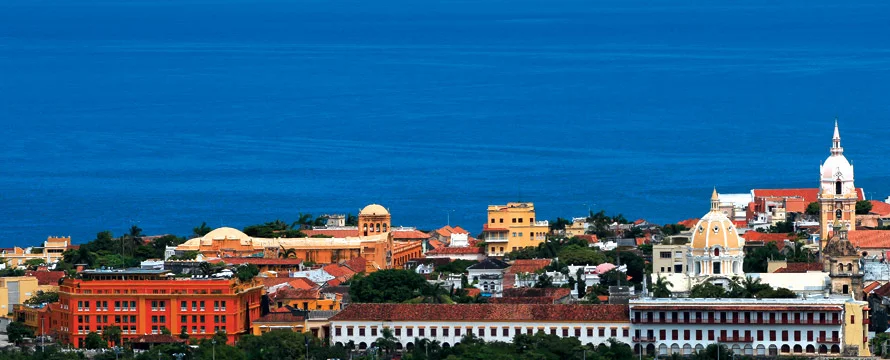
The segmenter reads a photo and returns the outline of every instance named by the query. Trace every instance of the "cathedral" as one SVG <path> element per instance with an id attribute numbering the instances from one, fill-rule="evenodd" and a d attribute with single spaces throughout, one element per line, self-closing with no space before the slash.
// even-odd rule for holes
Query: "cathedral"
<path id="1" fill-rule="evenodd" d="M 853 166 L 843 154 L 837 121 L 835 121 L 834 132 L 829 156 L 822 165 L 820 169 L 820 184 L 818 201 L 820 205 L 820 234 L 821 248 L 825 248 L 829 240 L 839 227 L 854 233 L 856 221 L 855 206 L 858 199 L 858 195 L 854 183 L 854 172 Z"/>

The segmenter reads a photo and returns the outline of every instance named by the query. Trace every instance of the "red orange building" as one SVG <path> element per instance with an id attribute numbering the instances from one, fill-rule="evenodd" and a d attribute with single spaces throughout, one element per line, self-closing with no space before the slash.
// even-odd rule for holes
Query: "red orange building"
<path id="1" fill-rule="evenodd" d="M 126 270 L 87 270 L 82 272 L 80 279 L 68 278 L 61 284 L 59 293 L 60 321 L 59 328 L 61 341 L 79 348 L 83 346 L 85 336 L 91 332 L 101 333 L 106 327 L 117 326 L 121 328 L 124 343 L 145 334 L 161 334 L 166 327 L 174 334 L 186 333 L 192 338 L 210 338 L 218 331 L 225 331 L 229 344 L 234 344 L 239 336 L 249 332 L 251 321 L 260 317 L 260 305 L 263 287 L 259 280 L 243 283 L 234 279 L 178 279 L 166 270 L 152 270 L 130 269 Z"/>

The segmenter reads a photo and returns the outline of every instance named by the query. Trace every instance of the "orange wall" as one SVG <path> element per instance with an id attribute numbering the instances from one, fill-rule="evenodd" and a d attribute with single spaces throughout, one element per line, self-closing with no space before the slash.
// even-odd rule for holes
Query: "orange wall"
<path id="1" fill-rule="evenodd" d="M 175 336 L 181 332 L 181 326 L 186 326 L 190 337 L 207 338 L 212 337 L 217 326 L 226 331 L 229 343 L 234 344 L 238 336 L 249 331 L 249 322 L 260 317 L 260 300 L 263 287 L 258 283 L 233 286 L 236 282 L 232 280 L 94 280 L 67 279 L 60 288 L 61 327 L 66 342 L 78 347 L 89 332 L 113 325 L 135 330 L 122 336 L 124 341 L 146 334 L 152 334 L 153 327 L 167 327 Z M 225 310 L 221 306 L 214 310 L 214 302 L 225 303 Z M 129 305 L 135 302 L 135 308 L 122 306 L 125 302 Z M 185 310 L 181 307 L 183 301 L 187 302 Z M 194 325 L 198 333 L 191 332 Z M 120 302 L 120 308 L 115 307 L 116 302 Z M 192 310 L 193 301 L 197 309 Z M 135 322 L 128 320 L 135 316 Z M 200 333 L 202 325 L 205 331 Z M 187 321 L 182 322 L 183 315 Z M 202 311 L 201 302 L 205 305 Z M 128 321 L 123 322 L 125 315 Z M 160 307 L 162 301 L 165 307 Z M 78 331 L 83 327 L 83 333 Z"/>

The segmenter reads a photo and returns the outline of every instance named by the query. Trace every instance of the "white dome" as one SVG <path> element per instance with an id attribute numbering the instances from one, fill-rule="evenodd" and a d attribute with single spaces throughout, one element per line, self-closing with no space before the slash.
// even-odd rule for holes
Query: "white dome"
<path id="1" fill-rule="evenodd" d="M 841 176 L 841 180 L 853 180 L 854 174 L 853 167 L 846 158 L 844 155 L 832 155 L 827 158 L 821 168 L 821 178 L 824 180 L 836 180 L 839 173 Z"/>
<path id="2" fill-rule="evenodd" d="M 732 222 L 719 208 L 719 198 L 715 188 L 712 196 L 711 203 L 711 211 L 704 215 L 697 223 L 692 230 L 692 240 L 690 245 L 694 249 L 699 249 L 712 248 L 718 246 L 727 249 L 741 249 L 744 245 L 744 240 L 739 236 L 736 228 Z"/>

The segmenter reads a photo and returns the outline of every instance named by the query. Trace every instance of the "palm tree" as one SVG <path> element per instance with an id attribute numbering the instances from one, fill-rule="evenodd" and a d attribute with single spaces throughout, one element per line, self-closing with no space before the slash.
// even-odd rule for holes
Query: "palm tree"
<path id="1" fill-rule="evenodd" d="M 386 354 L 391 354 L 396 348 L 396 344 L 398 343 L 398 339 L 394 335 L 392 330 L 388 327 L 384 327 L 382 330 L 381 336 L 375 340 L 375 344 Z"/>
<path id="2" fill-rule="evenodd" d="M 314 221 L 314 219 L 311 214 L 307 213 L 299 213 L 299 217 L 297 221 L 295 221 L 292 225 L 293 228 L 306 229 L 311 227 Z"/>
<path id="3" fill-rule="evenodd" d="M 118 345 L 121 339 L 122 331 L 120 327 L 116 326 L 110 326 L 105 328 L 103 332 L 102 337 L 105 341 L 110 342 L 114 346 Z"/>
<path id="4" fill-rule="evenodd" d="M 296 258 L 296 250 L 292 248 L 286 249 L 282 248 L 283 251 L 278 254 L 279 258 Z"/>
<path id="5" fill-rule="evenodd" d="M 202 222 L 200 226 L 193 228 L 193 234 L 197 237 L 202 237 L 208 233 L 212 231 L 212 229 L 208 226 L 206 222 Z"/>
<path id="6" fill-rule="evenodd" d="M 666 278 L 659 276 L 652 286 L 652 291 L 653 297 L 658 298 L 668 298 L 672 296 L 670 288 L 674 286 L 670 281 L 666 280 Z"/>

